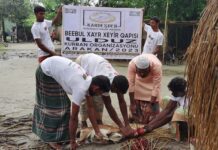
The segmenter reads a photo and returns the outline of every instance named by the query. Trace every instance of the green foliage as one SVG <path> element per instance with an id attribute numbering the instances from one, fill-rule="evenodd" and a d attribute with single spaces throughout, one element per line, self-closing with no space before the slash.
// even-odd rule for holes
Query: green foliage
<path id="1" fill-rule="evenodd" d="M 144 18 L 147 19 L 151 17 L 152 16 L 157 16 L 164 20 L 165 14 L 166 4 L 167 0 L 99 0 L 99 2 L 100 6 L 107 7 L 131 8 L 144 8 Z M 169 20 L 174 20 L 178 21 L 187 20 L 185 21 L 191 20 L 195 20 L 199 19 L 201 13 L 206 4 L 206 0 L 168 0 L 169 4 Z M 44 5 L 46 8 L 47 12 L 46 16 L 48 19 L 52 19 L 55 15 L 55 9 L 62 4 L 70 4 L 72 3 L 76 5 L 80 3 L 82 1 L 78 0 L 41 0 L 41 1 Z"/>
<path id="2" fill-rule="evenodd" d="M 54 15 L 55 17 L 56 9 L 57 7 L 59 7 L 57 6 L 61 4 L 59 0 L 52 0 L 54 1 L 48 0 L 42 0 L 42 2 L 44 5 L 46 9 L 46 19 L 50 19 L 49 20 L 53 19 Z"/>
<path id="3" fill-rule="evenodd" d="M 57 8 L 62 5 L 65 4 L 65 5 L 70 4 L 79 4 L 79 1 L 77 0 L 41 0 L 41 1 L 46 9 L 46 19 L 51 19 L 49 20 L 53 19 L 54 15 L 55 16 Z"/>
<path id="4" fill-rule="evenodd" d="M 199 19 L 200 15 L 202 11 L 205 6 L 206 2 L 205 0 L 175 0 L 177 1 L 173 1 L 169 8 L 169 19 L 174 20 L 195 20 Z"/>
<path id="5" fill-rule="evenodd" d="M 167 0 L 133 0 L 135 1 L 129 0 L 100 0 L 100 2 L 101 6 L 110 7 L 118 7 L 137 8 L 144 8 L 144 16 L 145 18 L 149 18 L 152 16 L 157 16 L 164 20 Z M 199 19 L 201 13 L 206 4 L 206 0 L 168 0 L 169 4 L 169 20 L 175 20 L 179 21 L 186 20 L 186 21 L 191 20 L 195 20 Z"/>
<path id="6" fill-rule="evenodd" d="M 29 0 L 0 0 L 0 19 L 4 17 L 9 19 L 19 24 L 23 24 L 29 26 L 35 21 L 35 17 L 33 13 L 33 6 L 31 5 Z M 147 19 L 153 16 L 157 16 L 164 20 L 165 14 L 166 4 L 167 0 L 99 0 L 100 6 L 108 7 L 133 8 L 144 8 L 144 18 Z M 206 0 L 169 0 L 169 20 L 174 20 L 178 21 L 185 20 L 195 20 L 199 19 L 201 13 L 206 4 Z M 46 19 L 51 19 L 55 16 L 56 10 L 60 5 L 65 4 L 73 4 L 78 5 L 81 1 L 79 0 L 38 0 L 45 6 L 46 10 Z M 89 2 L 89 0 L 86 1 Z"/>
<path id="7" fill-rule="evenodd" d="M 32 26 L 32 25 L 35 21 L 35 19 L 36 21 L 35 16 L 33 12 L 28 16 L 29 17 L 24 20 L 24 25 L 29 27 Z"/>
<path id="8" fill-rule="evenodd" d="M 31 13 L 31 9 L 30 2 L 29 0 L 0 0 L 0 19 L 7 18 L 13 22 L 17 23 L 18 24 L 23 24 L 25 20 L 29 15 Z"/>

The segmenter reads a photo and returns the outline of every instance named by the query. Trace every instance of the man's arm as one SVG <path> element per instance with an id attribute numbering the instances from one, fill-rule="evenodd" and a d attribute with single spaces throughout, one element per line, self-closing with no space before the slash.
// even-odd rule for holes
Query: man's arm
<path id="1" fill-rule="evenodd" d="M 101 136 L 100 130 L 97 123 L 96 116 L 96 111 L 94 110 L 93 101 L 92 97 L 90 96 L 86 96 L 87 104 L 87 109 L 89 110 L 87 110 L 89 118 L 93 127 L 93 129 L 94 129 L 97 136 Z"/>
<path id="2" fill-rule="evenodd" d="M 148 126 L 150 131 L 160 127 L 171 121 L 172 118 L 176 108 L 177 108 L 177 102 L 173 101 L 170 101 L 164 110 L 159 113 L 151 122 L 149 122 Z"/>
<path id="3" fill-rule="evenodd" d="M 52 21 L 52 25 L 59 25 L 57 24 L 61 23 L 62 13 L 62 6 L 60 6 L 57 11 L 57 13 L 53 20 Z"/>
<path id="4" fill-rule="evenodd" d="M 124 126 L 118 117 L 117 113 L 116 112 L 111 103 L 111 99 L 110 96 L 102 96 L 102 98 L 104 102 L 106 108 L 109 114 L 113 121 L 117 124 L 120 129 L 120 130 L 125 137 L 128 137 L 133 135 L 134 131 L 135 130 L 131 130 L 133 129 L 129 126 L 124 127 Z"/>
<path id="5" fill-rule="evenodd" d="M 134 96 L 134 92 L 129 92 L 130 104 L 131 105 L 135 105 Z"/>
<path id="6" fill-rule="evenodd" d="M 128 115 L 127 106 L 125 101 L 124 96 L 123 94 L 119 94 L 118 92 L 117 97 L 119 102 L 119 106 L 124 120 L 125 124 L 125 126 L 129 126 L 129 122 Z"/>
<path id="7" fill-rule="evenodd" d="M 160 92 L 161 85 L 162 73 L 162 64 L 160 63 L 158 64 L 157 64 L 152 68 L 150 69 L 152 69 L 152 73 L 153 77 L 152 76 L 153 83 L 153 87 L 151 99 L 151 102 L 155 102 Z"/>
<path id="8" fill-rule="evenodd" d="M 158 37 L 157 41 L 157 45 L 153 53 L 154 55 L 159 53 L 161 50 L 163 46 L 164 36 L 162 34 Z"/>
<path id="9" fill-rule="evenodd" d="M 55 52 L 47 48 L 41 41 L 41 39 L 35 39 L 35 41 L 38 47 L 45 52 L 46 52 L 53 56 L 58 54 L 55 53 Z"/>
<path id="10" fill-rule="evenodd" d="M 128 74 L 127 78 L 128 76 L 129 88 L 129 92 L 130 104 L 130 108 L 131 112 L 134 112 L 135 110 L 134 111 L 135 107 L 134 95 L 135 87 L 135 82 L 136 70 L 135 63 L 134 65 L 133 61 L 131 61 L 128 66 Z"/>
<path id="11" fill-rule="evenodd" d="M 142 30 L 144 30 L 145 24 L 144 20 L 142 23 Z"/>
<path id="12" fill-rule="evenodd" d="M 153 53 L 154 55 L 158 54 L 161 50 L 162 49 L 162 45 L 157 45 Z"/>
<path id="13" fill-rule="evenodd" d="M 128 115 L 127 106 L 125 101 L 124 96 L 123 94 L 117 94 L 117 95 L 119 102 L 120 109 L 124 120 L 125 125 L 125 129 L 124 127 L 123 132 L 126 132 L 126 136 L 130 136 L 134 134 L 135 132 L 131 127 L 129 123 Z"/>
<path id="14" fill-rule="evenodd" d="M 76 149 L 76 132 L 78 125 L 78 120 L 79 106 L 73 103 L 72 102 L 71 108 L 70 119 L 69 123 L 70 141 L 71 147 L 72 149 Z"/>
<path id="15" fill-rule="evenodd" d="M 102 96 L 103 101 L 108 112 L 112 120 L 117 124 L 119 128 L 123 128 L 124 127 L 122 123 L 118 117 L 118 116 L 116 112 L 111 103 L 111 99 L 110 96 Z"/>

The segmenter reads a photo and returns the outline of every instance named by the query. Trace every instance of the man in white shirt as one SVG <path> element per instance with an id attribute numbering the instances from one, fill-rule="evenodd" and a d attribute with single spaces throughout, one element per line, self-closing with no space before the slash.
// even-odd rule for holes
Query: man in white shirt
<path id="1" fill-rule="evenodd" d="M 160 20 L 156 17 L 152 17 L 150 20 L 150 25 L 144 24 L 144 29 L 146 32 L 147 33 L 147 37 L 143 48 L 143 53 L 151 53 L 156 55 L 160 51 L 163 44 L 163 41 L 164 37 L 162 33 L 159 28 L 159 26 Z"/>
<path id="2" fill-rule="evenodd" d="M 135 131 L 130 127 L 129 122 L 127 110 L 127 106 L 124 97 L 124 95 L 127 91 L 129 86 L 128 81 L 126 77 L 122 75 L 119 75 L 117 72 L 107 60 L 100 56 L 93 53 L 89 53 L 89 54 L 80 55 L 76 60 L 77 63 L 86 71 L 88 75 L 90 75 L 94 77 L 99 75 L 103 75 L 109 78 L 111 85 L 111 92 L 116 93 L 118 99 L 121 112 L 123 117 L 124 123 L 124 124 L 121 122 L 114 108 L 111 103 L 111 98 L 109 93 L 107 92 L 102 94 L 101 97 L 95 98 L 94 99 L 95 105 L 95 109 L 97 112 L 97 120 L 99 124 L 102 124 L 102 120 L 103 106 L 104 108 L 103 102 L 109 114 L 112 119 L 119 127 L 124 136 L 130 136 Z M 81 110 L 80 112 L 83 126 L 87 126 L 86 121 L 88 115 L 87 109 L 87 105 L 85 103 L 81 106 Z"/>
<path id="3" fill-rule="evenodd" d="M 105 92 L 109 92 L 110 88 L 110 82 L 107 77 L 102 75 L 94 77 L 88 76 L 83 68 L 76 63 L 66 58 L 58 56 L 54 56 L 48 58 L 41 63 L 36 72 L 36 102 L 34 110 L 33 121 L 33 132 L 40 137 L 40 139 L 44 141 L 49 143 L 53 148 L 58 148 L 59 145 L 57 143 L 65 141 L 70 141 L 73 150 L 76 148 L 76 132 L 78 124 L 78 116 L 80 105 L 84 99 L 87 101 L 88 109 L 89 113 L 89 117 L 96 133 L 97 137 L 101 137 L 102 135 L 97 124 L 92 101 L 92 96 L 101 94 Z M 67 95 L 68 94 L 73 97 L 70 101 Z"/>
<path id="4" fill-rule="evenodd" d="M 54 45 L 52 41 L 50 36 L 49 29 L 53 25 L 58 23 L 61 17 L 62 12 L 61 9 L 62 9 L 61 6 L 58 10 L 57 14 L 53 20 L 54 21 L 46 20 L 44 19 L 45 15 L 45 8 L 41 6 L 37 6 L 34 8 L 35 18 L 36 16 L 36 21 L 32 26 L 31 31 L 34 39 L 38 47 L 37 54 L 39 63 L 40 63 L 45 59 L 48 57 L 56 55 Z"/>

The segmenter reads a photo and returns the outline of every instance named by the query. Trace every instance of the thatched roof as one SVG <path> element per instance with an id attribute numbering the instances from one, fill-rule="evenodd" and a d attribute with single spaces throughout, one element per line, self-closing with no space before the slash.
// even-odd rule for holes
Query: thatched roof
<path id="1" fill-rule="evenodd" d="M 199 22 L 199 25 L 189 48 L 187 52 L 187 67 L 188 89 L 188 96 L 191 97 L 190 110 L 190 124 L 195 126 L 196 150 L 214 150 L 218 148 L 218 0 L 209 0 L 207 5 L 201 18 Z"/>

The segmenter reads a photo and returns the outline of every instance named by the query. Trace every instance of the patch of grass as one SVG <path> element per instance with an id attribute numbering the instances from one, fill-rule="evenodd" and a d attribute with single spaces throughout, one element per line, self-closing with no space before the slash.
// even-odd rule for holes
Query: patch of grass
<path id="1" fill-rule="evenodd" d="M 164 76 L 175 75 L 183 75 L 186 73 L 184 71 L 178 70 L 173 70 L 165 69 L 163 70 L 163 74 Z"/>
<path id="2" fill-rule="evenodd" d="M 6 48 L 5 50 L 3 46 L 3 49 L 1 46 L 0 49 L 0 53 L 2 53 L 6 51 Z"/>
<path id="3" fill-rule="evenodd" d="M 4 45 L 0 43 L 0 52 L 5 52 L 6 50 Z"/>

